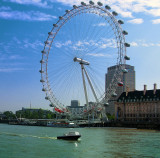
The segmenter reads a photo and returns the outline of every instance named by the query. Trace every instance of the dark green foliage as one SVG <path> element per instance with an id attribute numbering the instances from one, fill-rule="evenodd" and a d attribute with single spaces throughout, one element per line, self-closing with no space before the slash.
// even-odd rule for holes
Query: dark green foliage
<path id="1" fill-rule="evenodd" d="M 107 113 L 107 116 L 110 121 L 113 120 L 111 121 L 115 120 L 115 115 L 114 114 L 112 115 L 109 113 Z"/>
<path id="2" fill-rule="evenodd" d="M 22 111 L 24 110 L 18 111 L 16 113 L 17 118 L 21 118 L 36 119 L 54 119 L 56 117 L 54 113 L 48 110 L 38 109 L 39 110 L 35 110 L 31 109 L 33 110 L 27 109 L 29 110 Z"/>
<path id="3" fill-rule="evenodd" d="M 15 119 L 16 118 L 15 114 L 11 111 L 6 111 L 3 113 L 5 116 L 5 118 L 9 120 L 10 119 Z"/>

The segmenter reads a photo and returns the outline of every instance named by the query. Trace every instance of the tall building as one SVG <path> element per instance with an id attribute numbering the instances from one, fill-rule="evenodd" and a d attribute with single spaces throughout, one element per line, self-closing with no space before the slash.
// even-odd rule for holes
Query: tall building
<path id="1" fill-rule="evenodd" d="M 68 108 L 74 117 L 75 116 L 83 113 L 84 109 L 84 106 L 80 106 L 80 102 L 77 100 L 71 100 L 71 106 L 68 106 Z"/>
<path id="2" fill-rule="evenodd" d="M 71 107 L 76 107 L 80 106 L 80 104 L 78 100 L 71 100 Z"/>
<path id="3" fill-rule="evenodd" d="M 130 91 L 134 91 L 135 89 L 135 73 L 134 66 L 129 65 L 125 65 L 125 69 L 129 70 L 128 71 L 127 73 L 123 73 L 123 74 L 121 78 L 122 83 L 123 81 L 123 86 L 118 86 L 116 92 L 117 96 L 116 97 L 112 97 L 110 101 L 109 100 L 109 105 L 106 109 L 106 112 L 112 114 L 116 113 L 115 112 L 115 107 L 114 103 L 117 98 L 118 100 L 118 98 L 123 92 Z M 107 92 L 107 89 L 110 84 L 112 80 L 113 76 L 115 73 L 117 66 L 116 64 L 115 66 L 113 66 L 109 67 L 106 75 L 105 76 L 105 89 Z"/>

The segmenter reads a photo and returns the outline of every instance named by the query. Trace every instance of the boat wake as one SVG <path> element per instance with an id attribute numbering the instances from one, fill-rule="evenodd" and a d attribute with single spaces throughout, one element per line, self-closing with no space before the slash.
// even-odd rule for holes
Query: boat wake
<path id="1" fill-rule="evenodd" d="M 26 137 L 30 137 L 42 139 L 50 139 L 55 140 L 58 138 L 56 137 L 52 137 L 44 136 L 46 137 L 38 136 L 30 135 L 22 134 L 12 133 L 4 132 L 0 132 L 0 134 L 12 136 Z"/>

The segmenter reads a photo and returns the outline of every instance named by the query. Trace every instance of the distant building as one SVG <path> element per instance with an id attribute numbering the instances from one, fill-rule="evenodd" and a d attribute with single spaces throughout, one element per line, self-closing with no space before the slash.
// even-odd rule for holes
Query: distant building
<path id="1" fill-rule="evenodd" d="M 117 97 L 112 97 L 110 101 L 109 100 L 109 105 L 106 109 L 106 112 L 112 114 L 116 113 L 115 112 L 115 109 L 114 100 L 118 100 L 117 99 L 123 92 L 128 91 L 134 91 L 135 89 L 135 73 L 134 66 L 129 65 L 125 65 L 125 69 L 129 70 L 128 71 L 127 73 L 123 73 L 121 80 L 123 82 L 123 86 L 122 87 L 118 86 L 116 91 Z M 117 65 L 109 67 L 106 75 L 105 76 L 105 90 L 107 91 L 108 86 L 109 86 L 116 71 Z"/>
<path id="2" fill-rule="evenodd" d="M 26 108 L 22 107 L 22 110 L 15 111 L 17 112 L 15 113 L 20 112 L 22 113 L 27 111 L 32 112 L 37 112 L 41 110 L 43 110 L 43 113 L 46 114 L 50 111 L 48 110 L 44 110 L 40 108 Z"/>
<path id="3" fill-rule="evenodd" d="M 80 102 L 77 100 L 71 100 L 71 107 L 76 107 L 80 106 Z"/>
<path id="4" fill-rule="evenodd" d="M 0 113 L 0 120 L 6 119 L 6 115 L 1 112 Z"/>
<path id="5" fill-rule="evenodd" d="M 154 84 L 154 89 L 152 90 L 147 90 L 145 84 L 144 89 L 143 91 L 134 91 L 126 93 L 127 92 L 123 92 L 115 103 L 115 114 L 116 120 L 125 121 L 160 121 L 160 89 L 156 89 L 156 84 Z"/>
<path id="6" fill-rule="evenodd" d="M 82 114 L 84 110 L 84 106 L 80 106 L 80 102 L 77 100 L 71 100 L 71 106 L 68 106 L 68 108 L 72 115 L 77 115 Z"/>

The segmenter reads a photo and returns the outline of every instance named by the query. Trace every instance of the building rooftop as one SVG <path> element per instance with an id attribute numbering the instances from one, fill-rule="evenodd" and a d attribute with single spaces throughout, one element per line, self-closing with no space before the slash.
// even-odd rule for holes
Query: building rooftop
<path id="1" fill-rule="evenodd" d="M 127 92 L 123 92 L 117 100 L 117 102 L 127 101 L 132 102 L 143 101 L 141 100 L 145 101 L 160 100 L 160 89 L 157 89 L 154 94 L 154 90 L 146 90 L 144 93 L 144 90 L 140 91 L 135 90 L 137 91 L 128 92 L 128 94 L 125 93 Z"/>

